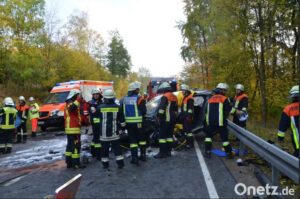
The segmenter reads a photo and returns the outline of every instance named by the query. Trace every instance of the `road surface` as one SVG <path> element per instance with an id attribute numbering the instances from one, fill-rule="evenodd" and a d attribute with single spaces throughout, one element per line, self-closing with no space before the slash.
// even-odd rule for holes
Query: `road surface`
<path id="1" fill-rule="evenodd" d="M 157 152 L 156 148 L 148 148 L 147 154 L 148 158 L 147 162 L 141 162 L 140 166 L 130 165 L 130 156 L 128 152 L 125 153 L 125 168 L 121 170 L 118 169 L 111 153 L 110 171 L 104 170 L 100 162 L 91 158 L 91 160 L 86 169 L 80 170 L 66 169 L 63 158 L 66 142 L 66 136 L 55 136 L 56 131 L 48 132 L 45 136 L 41 135 L 34 139 L 30 140 L 25 144 L 14 145 L 14 150 L 12 154 L 0 156 L 0 198 L 43 198 L 44 196 L 54 194 L 55 189 L 73 177 L 80 173 L 84 176 L 77 194 L 77 198 L 241 198 L 234 193 L 234 186 L 238 183 L 226 167 L 222 158 L 214 156 L 209 160 L 204 159 L 202 155 L 203 147 L 203 140 L 197 139 L 194 149 L 178 151 L 173 152 L 172 157 L 165 159 L 154 159 L 153 155 Z M 83 134 L 83 143 L 89 142 L 89 136 Z"/>

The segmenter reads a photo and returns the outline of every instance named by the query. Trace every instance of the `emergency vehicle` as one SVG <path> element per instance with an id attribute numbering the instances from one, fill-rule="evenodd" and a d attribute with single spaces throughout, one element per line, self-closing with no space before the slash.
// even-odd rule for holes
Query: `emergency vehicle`
<path id="1" fill-rule="evenodd" d="M 113 82 L 100 81 L 82 80 L 76 80 L 78 81 L 73 81 L 58 83 L 54 86 L 50 92 L 49 96 L 45 99 L 43 104 L 39 108 L 39 113 L 38 126 L 41 126 L 42 131 L 46 131 L 47 127 L 64 127 L 64 115 L 65 101 L 69 93 L 73 89 L 80 89 L 82 93 L 83 98 L 87 102 L 92 99 L 91 91 L 95 87 L 99 88 L 102 91 L 109 88 L 113 89 Z"/>

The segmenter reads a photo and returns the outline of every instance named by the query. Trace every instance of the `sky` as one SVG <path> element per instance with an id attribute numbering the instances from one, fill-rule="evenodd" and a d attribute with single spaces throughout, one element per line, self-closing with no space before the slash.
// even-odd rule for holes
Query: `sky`
<path id="1" fill-rule="evenodd" d="M 180 55 L 180 49 L 182 45 L 182 37 L 180 31 L 176 26 L 177 22 L 184 21 L 183 7 L 184 5 L 183 0 L 46 0 L 46 10 L 55 9 L 58 18 L 65 23 L 70 15 L 77 10 L 87 12 L 89 17 L 89 26 L 100 33 L 107 44 L 110 40 L 109 31 L 117 29 L 122 37 L 125 45 L 131 57 L 132 63 L 132 70 L 137 72 L 139 67 L 144 67 L 148 68 L 153 76 L 166 77 L 173 76 L 179 73 L 183 68 L 184 62 Z"/>

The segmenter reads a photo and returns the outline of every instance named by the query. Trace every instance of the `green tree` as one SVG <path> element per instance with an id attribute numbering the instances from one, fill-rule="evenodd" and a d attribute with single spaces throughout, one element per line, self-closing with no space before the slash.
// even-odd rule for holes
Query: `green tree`
<path id="1" fill-rule="evenodd" d="M 109 45 L 108 46 L 109 48 L 107 56 L 107 62 L 106 66 L 109 71 L 114 75 L 116 75 L 123 78 L 126 78 L 130 69 L 131 65 L 131 59 L 129 54 L 123 43 L 123 41 L 120 35 L 117 31 L 113 32 L 112 33 L 112 39 Z"/>

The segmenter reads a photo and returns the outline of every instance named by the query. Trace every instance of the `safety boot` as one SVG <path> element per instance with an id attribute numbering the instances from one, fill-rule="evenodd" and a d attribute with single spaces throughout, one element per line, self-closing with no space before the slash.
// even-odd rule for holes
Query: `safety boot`
<path id="1" fill-rule="evenodd" d="M 117 161 L 118 167 L 118 169 L 122 169 L 124 166 L 124 161 L 123 160 L 119 160 Z"/>
<path id="2" fill-rule="evenodd" d="M 36 132 L 32 131 L 31 136 L 32 137 L 36 137 Z"/>
<path id="3" fill-rule="evenodd" d="M 210 159 L 211 157 L 211 151 L 205 151 L 204 156 L 206 158 Z"/>
<path id="4" fill-rule="evenodd" d="M 146 161 L 146 147 L 141 147 L 141 153 L 139 159 L 143 161 Z"/>
<path id="5" fill-rule="evenodd" d="M 132 159 L 130 163 L 137 165 L 139 165 L 139 160 L 137 156 L 132 156 Z"/>
<path id="6" fill-rule="evenodd" d="M 104 169 L 108 169 L 109 167 L 109 162 L 102 162 L 103 168 Z"/>
<path id="7" fill-rule="evenodd" d="M 167 156 L 167 154 L 166 153 L 162 153 L 160 152 L 153 157 L 157 159 L 166 158 Z"/>
<path id="8" fill-rule="evenodd" d="M 233 159 L 234 157 L 232 153 L 233 152 L 230 152 L 226 154 L 226 158 L 229 159 Z"/>
<path id="9" fill-rule="evenodd" d="M 75 166 L 72 168 L 77 169 L 82 169 L 86 168 L 86 166 L 81 164 L 77 165 L 73 165 Z"/>

